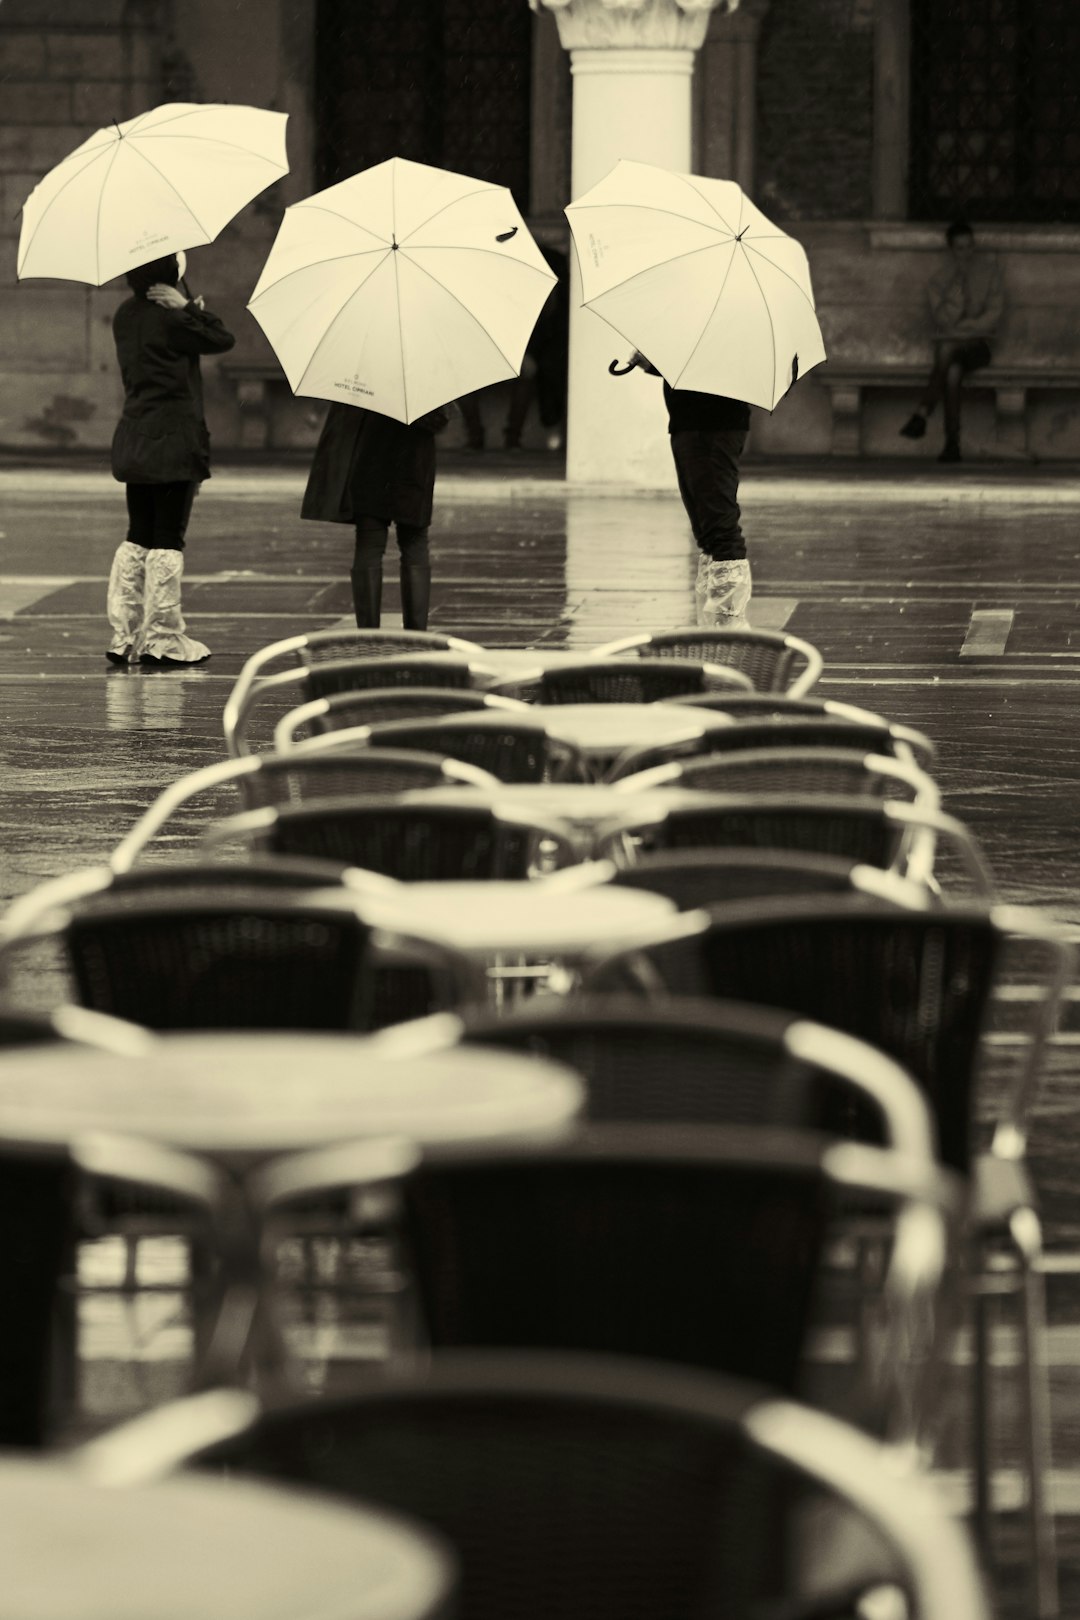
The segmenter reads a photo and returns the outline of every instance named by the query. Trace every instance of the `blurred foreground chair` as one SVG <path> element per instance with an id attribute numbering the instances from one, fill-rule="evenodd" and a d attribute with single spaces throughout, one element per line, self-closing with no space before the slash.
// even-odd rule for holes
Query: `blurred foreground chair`
<path id="1" fill-rule="evenodd" d="M 798 747 L 767 747 L 713 752 L 660 765 L 618 778 L 617 791 L 629 793 L 667 787 L 719 793 L 788 795 L 795 799 L 803 795 L 853 795 L 907 803 L 937 811 L 941 796 L 932 778 L 913 764 L 854 748 Z"/>
<path id="2" fill-rule="evenodd" d="M 549 735 L 541 721 L 523 707 L 523 712 L 502 713 L 492 709 L 429 718 L 382 722 L 370 726 L 363 737 L 354 731 L 349 746 L 362 742 L 365 747 L 419 750 L 471 765 L 505 783 L 580 782 L 593 780 L 593 773 L 581 752 L 572 744 Z M 326 743 L 334 747 L 335 737 L 308 742 L 304 751 L 322 751 Z"/>
<path id="3" fill-rule="evenodd" d="M 988 1314 L 990 1300 L 1011 1294 L 1019 1300 L 1022 1431 L 1035 1613 L 1048 1616 L 1057 1610 L 1053 1519 L 1046 1497 L 1050 1463 L 1050 1409 L 1045 1353 L 1045 1309 L 1037 1199 L 1025 1160 L 1028 1126 L 1046 1049 L 1072 969 L 1072 952 L 1056 927 L 1037 913 L 1010 908 L 899 910 L 859 896 L 763 900 L 683 915 L 646 945 L 585 963 L 581 974 L 586 990 L 716 996 L 784 1008 L 867 1040 L 904 1065 L 924 1091 L 936 1122 L 942 1161 L 968 1178 L 968 1218 L 973 1248 L 974 1365 L 976 1508 L 983 1544 L 990 1549 L 992 1396 Z M 974 1137 L 982 1036 L 995 992 L 1006 976 L 1010 951 L 1021 948 L 1032 988 L 1028 1047 L 999 1107 L 989 1151 L 977 1152 Z"/>
<path id="4" fill-rule="evenodd" d="M 227 702 L 223 720 L 227 751 L 232 758 L 251 752 L 248 737 L 251 719 L 258 703 L 269 694 L 286 693 L 291 710 L 299 696 L 302 709 L 338 693 L 414 687 L 482 690 L 498 681 L 498 671 L 494 666 L 452 654 L 429 652 L 376 658 L 358 657 L 317 660 L 306 667 L 266 678 L 249 687 L 239 703 Z"/>
<path id="5" fill-rule="evenodd" d="M 203 1160 L 141 1140 L 94 1132 L 67 1144 L 0 1139 L 0 1270 L 4 1299 L 4 1326 L 0 1338 L 0 1446 L 38 1449 L 57 1439 L 76 1416 L 78 1343 L 76 1249 L 79 1240 L 94 1235 L 99 1206 L 113 1199 L 158 1199 L 179 1207 L 185 1228 L 212 1261 L 190 1292 L 195 1344 L 205 1349 L 194 1371 L 194 1387 L 235 1378 L 250 1325 L 252 1301 L 220 1283 L 228 1267 L 213 1262 L 228 1259 L 238 1218 L 227 1179 Z"/>
<path id="6" fill-rule="evenodd" d="M 717 1620 L 810 1620 L 856 1614 L 860 1599 L 879 1589 L 912 1620 L 990 1620 L 990 1607 L 965 1534 L 943 1511 L 929 1483 L 898 1477 L 886 1451 L 842 1423 L 729 1380 L 618 1359 L 506 1354 L 438 1354 L 427 1369 L 395 1368 L 346 1400 L 312 1403 L 256 1414 L 254 1401 L 233 1391 L 177 1402 L 81 1450 L 75 1462 L 104 1484 L 138 1483 L 182 1463 L 352 1495 L 411 1514 L 444 1534 L 462 1560 L 458 1620 Z"/>
<path id="7" fill-rule="evenodd" d="M 907 878 L 842 857 L 778 849 L 724 849 L 692 848 L 637 853 L 631 865 L 616 865 L 610 861 L 594 862 L 597 881 L 644 889 L 670 898 L 681 912 L 750 898 L 819 894 L 867 893 L 887 903 L 924 909 L 931 897 L 926 887 Z"/>
<path id="8" fill-rule="evenodd" d="M 674 805 L 666 811 L 634 815 L 632 795 L 628 795 L 626 815 L 598 828 L 593 853 L 629 866 L 642 853 L 660 850 L 713 849 L 783 850 L 836 857 L 894 872 L 925 885 L 936 885 L 941 854 L 947 857 L 952 875 L 983 899 L 993 894 L 993 877 L 974 838 L 962 823 L 933 809 L 864 796 L 732 793 L 703 794 L 698 802 Z"/>
<path id="9" fill-rule="evenodd" d="M 494 693 L 541 704 L 634 702 L 645 703 L 664 701 L 680 695 L 753 690 L 749 678 L 725 666 L 686 659 L 588 659 L 579 664 L 563 664 L 495 683 L 491 689 Z"/>
<path id="10" fill-rule="evenodd" d="M 80 1004 L 155 1029 L 306 1029 L 363 1031 L 459 1004 L 483 992 L 474 968 L 459 953 L 373 926 L 365 920 L 362 896 L 343 887 L 317 887 L 299 880 L 297 868 L 268 863 L 228 866 L 194 862 L 122 873 L 103 867 L 77 872 L 22 897 L 0 921 L 0 967 L 32 939 L 56 938 Z"/>
<path id="11" fill-rule="evenodd" d="M 454 794 L 431 789 L 419 793 L 352 801 L 326 800 L 254 811 L 225 819 L 209 830 L 205 841 L 208 848 L 241 837 L 266 852 L 334 860 L 404 882 L 467 879 L 521 879 L 575 863 L 578 854 L 570 829 L 560 822 L 539 820 L 500 805 L 454 802 Z"/>
<path id="12" fill-rule="evenodd" d="M 343 692 L 288 710 L 275 727 L 273 742 L 275 750 L 283 751 L 302 747 L 337 748 L 366 743 L 367 728 L 373 724 L 465 714 L 504 712 L 528 715 L 527 703 L 463 688 L 427 687 L 382 687 L 369 690 Z"/>
<path id="13" fill-rule="evenodd" d="M 28 1046 L 71 1043 L 121 1055 L 140 1055 L 152 1049 L 153 1038 L 139 1025 L 73 1005 L 58 1005 L 45 1014 L 31 1013 L 0 1002 L 0 1061 L 5 1050 Z"/>
<path id="14" fill-rule="evenodd" d="M 800 709 L 829 708 L 806 701 L 791 704 L 792 714 L 774 712 L 760 718 L 752 708 L 747 716 L 741 703 L 723 706 L 736 723 L 721 730 L 669 744 L 655 745 L 626 751 L 609 770 L 607 780 L 616 780 L 668 762 L 682 762 L 700 755 L 771 749 L 842 749 L 889 757 L 924 770 L 935 754 L 932 742 L 920 732 L 870 715 L 863 721 L 844 715 L 800 713 Z"/>
<path id="15" fill-rule="evenodd" d="M 625 638 L 593 648 L 590 656 L 607 659 L 631 654 L 652 659 L 666 657 L 698 660 L 733 667 L 747 675 L 758 692 L 785 692 L 795 699 L 805 695 L 816 683 L 825 665 L 819 650 L 810 643 L 784 632 L 752 628 L 710 629 L 691 626 Z"/>
<path id="16" fill-rule="evenodd" d="M 946 1216 L 955 1193 L 935 1163 L 798 1131 L 656 1123 L 590 1125 L 569 1140 L 542 1147 L 478 1146 L 420 1162 L 411 1174 L 398 1172 L 404 1252 L 419 1302 L 415 1342 L 435 1347 L 530 1347 L 640 1355 L 754 1378 L 790 1395 L 802 1388 L 810 1332 L 820 1319 L 829 1250 L 853 1201 L 877 1213 L 886 1279 L 878 1303 L 878 1332 L 869 1332 L 846 1399 L 861 1423 L 904 1440 L 912 1438 L 934 1352 L 933 1334 L 948 1248 Z M 254 1196 L 264 1210 L 268 1232 L 290 1230 L 289 1207 L 364 1187 L 373 1157 L 370 1143 L 278 1160 L 257 1176 Z"/>
<path id="17" fill-rule="evenodd" d="M 367 794 L 382 795 L 431 787 L 469 786 L 493 791 L 500 786 L 496 778 L 472 766 L 413 750 L 373 747 L 352 752 L 291 750 L 281 754 L 260 754 L 221 762 L 180 778 L 163 790 L 116 847 L 109 861 L 115 871 L 127 871 L 176 812 L 198 797 L 234 787 L 242 806 L 247 809 L 336 798 L 358 798 Z"/>

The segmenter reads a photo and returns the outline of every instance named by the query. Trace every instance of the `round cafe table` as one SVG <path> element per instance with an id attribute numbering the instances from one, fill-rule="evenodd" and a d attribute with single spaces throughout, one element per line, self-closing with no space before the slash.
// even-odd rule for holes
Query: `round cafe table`
<path id="1" fill-rule="evenodd" d="M 648 704 L 612 703 L 533 705 L 529 711 L 541 721 L 550 735 L 575 746 L 595 765 L 608 765 L 627 749 L 660 745 L 699 738 L 714 730 L 728 729 L 734 723 L 728 715 L 657 702 Z"/>
<path id="2" fill-rule="evenodd" d="M 0 1620 L 223 1620 L 438 1620 L 450 1615 L 455 1562 L 443 1543 L 426 1529 L 377 1508 L 281 1487 L 182 1475 L 152 1485 L 113 1489 L 95 1486 L 59 1461 L 8 1458 L 0 1462 Z"/>

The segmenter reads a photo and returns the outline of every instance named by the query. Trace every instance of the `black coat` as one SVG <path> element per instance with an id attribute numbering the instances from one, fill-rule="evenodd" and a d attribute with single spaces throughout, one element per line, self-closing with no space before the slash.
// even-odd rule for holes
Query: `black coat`
<path id="1" fill-rule="evenodd" d="M 216 316 L 190 303 L 184 310 L 168 310 L 147 299 L 133 296 L 120 305 L 113 318 L 113 330 L 125 393 L 124 411 L 113 438 L 111 462 L 114 477 L 122 482 L 149 484 L 203 480 L 209 477 L 209 437 L 204 418 L 199 355 L 227 352 L 236 341 Z"/>
<path id="2" fill-rule="evenodd" d="M 336 402 L 331 404 L 315 452 L 301 510 L 301 518 L 353 524 L 362 515 L 419 527 L 431 524 L 436 463 L 434 435 L 448 423 L 449 413 L 440 407 L 408 425 L 361 407 Z"/>

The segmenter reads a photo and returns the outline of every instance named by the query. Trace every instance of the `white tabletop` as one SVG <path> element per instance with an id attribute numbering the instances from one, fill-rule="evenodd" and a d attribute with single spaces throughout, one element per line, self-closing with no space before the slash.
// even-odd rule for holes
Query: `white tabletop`
<path id="1" fill-rule="evenodd" d="M 38 1145 L 62 1145 L 91 1130 L 117 1131 L 212 1155 L 248 1160 L 367 1135 L 405 1136 L 424 1146 L 498 1139 L 536 1140 L 560 1133 L 574 1118 L 584 1100 L 578 1076 L 559 1065 L 511 1053 L 451 1051 L 402 1061 L 380 1055 L 374 1037 L 316 1033 L 232 1034 L 161 1035 L 152 1057 L 127 1058 L 80 1049 L 29 1048 L 7 1054 L 0 1066 L 0 1135 Z"/>
<path id="2" fill-rule="evenodd" d="M 535 956 L 573 957 L 595 945 L 615 947 L 646 935 L 677 911 L 669 898 L 642 890 L 598 885 L 576 891 L 558 890 L 539 880 L 532 882 L 437 882 L 403 885 L 404 893 L 395 897 L 387 909 L 368 908 L 371 918 L 480 957 L 504 952 Z"/>
<path id="3" fill-rule="evenodd" d="M 300 1490 L 200 1476 L 179 1477 L 146 1487 L 109 1489 L 90 1484 L 56 1461 L 26 1460 L 0 1462 L 0 1620 L 237 1620 L 427 1620 L 441 1614 L 454 1579 L 451 1557 L 435 1537 L 395 1515 Z"/>
<path id="4" fill-rule="evenodd" d="M 591 704 L 534 705 L 531 710 L 543 723 L 550 735 L 575 745 L 585 753 L 610 757 L 627 749 L 696 739 L 708 731 L 731 728 L 730 716 L 672 704 L 597 703 Z"/>

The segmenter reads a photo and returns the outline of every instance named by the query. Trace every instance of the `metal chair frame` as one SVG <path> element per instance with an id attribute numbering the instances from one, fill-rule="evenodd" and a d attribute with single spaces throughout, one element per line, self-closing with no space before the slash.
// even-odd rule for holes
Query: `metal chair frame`
<path id="1" fill-rule="evenodd" d="M 370 724 L 380 723 L 385 715 L 399 709 L 411 711 L 405 718 L 416 718 L 417 707 L 423 707 L 426 717 L 500 709 L 520 713 L 528 711 L 528 704 L 484 691 L 433 686 L 429 687 L 384 687 L 334 694 L 302 704 L 286 712 L 275 726 L 273 745 L 275 752 L 285 752 L 297 748 L 348 746 L 357 732 L 366 732 Z M 351 717 L 365 709 L 378 711 L 375 720 L 357 721 Z M 323 728 L 316 735 L 298 739 L 297 733 L 310 724 Z"/>
<path id="2" fill-rule="evenodd" d="M 586 657 L 579 663 L 554 665 L 495 682 L 490 689 L 496 694 L 522 698 L 539 705 L 550 703 L 622 701 L 674 701 L 674 698 L 616 699 L 594 696 L 579 698 L 567 693 L 567 682 L 601 680 L 617 675 L 640 680 L 652 670 L 665 679 L 670 679 L 673 670 L 685 679 L 687 693 L 703 694 L 733 692 L 750 694 L 754 688 L 748 677 L 728 666 L 690 659 L 652 658 L 623 659 Z"/>
<path id="3" fill-rule="evenodd" d="M 233 745 L 257 686 L 268 678 L 264 672 L 275 663 L 288 659 L 296 667 L 288 673 L 299 674 L 321 659 L 336 659 L 344 656 L 382 658 L 390 652 L 448 651 L 466 657 L 482 657 L 485 651 L 477 644 L 434 632 L 339 628 L 295 635 L 261 647 L 246 661 L 226 702 L 223 717 L 226 742 L 230 755 L 241 753 L 243 749 Z"/>
<path id="4" fill-rule="evenodd" d="M 863 796 L 899 799 L 902 795 L 915 806 L 936 811 L 940 808 L 940 792 L 933 778 L 912 763 L 855 748 L 763 748 L 705 753 L 659 765 L 633 774 L 621 775 L 613 784 L 617 792 L 628 793 L 666 787 L 721 792 L 850 793 Z M 740 787 L 740 779 L 752 774 L 764 779 Z M 828 775 L 828 785 L 821 785 L 819 777 Z M 779 781 L 779 786 L 769 787 L 769 778 Z M 804 772 L 808 780 L 805 785 L 799 780 Z"/>
<path id="5" fill-rule="evenodd" d="M 300 745 L 306 751 L 334 746 L 333 737 L 349 738 L 349 746 L 370 747 L 425 747 L 416 741 L 437 731 L 445 747 L 431 751 L 449 759 L 467 763 L 454 749 L 456 733 L 483 735 L 493 729 L 507 729 L 531 740 L 544 758 L 546 773 L 540 780 L 586 782 L 595 780 L 595 776 L 582 752 L 572 743 L 551 736 L 540 721 L 521 704 L 522 711 L 504 714 L 488 709 L 422 719 L 377 722 L 367 727 L 353 728 L 347 733 L 334 733 L 310 740 Z M 495 781 L 527 780 L 523 778 L 497 777 Z"/>
<path id="6" fill-rule="evenodd" d="M 304 1430 L 363 1430 L 364 1415 L 374 1443 L 399 1410 L 412 1418 L 412 1429 L 444 1453 L 451 1420 L 467 1435 L 477 1401 L 507 1414 L 500 1426 L 513 1435 L 520 1410 L 522 1454 L 539 1421 L 555 1435 L 588 1432 L 591 1413 L 605 1416 L 607 1431 L 626 1436 L 670 1433 L 676 1459 L 684 1456 L 677 1437 L 688 1433 L 745 1457 L 749 1480 L 757 1480 L 763 1467 L 776 1483 L 798 1482 L 797 1498 L 809 1488 L 856 1516 L 885 1551 L 851 1588 L 805 1594 L 798 1565 L 780 1607 L 789 1620 L 856 1611 L 862 1591 L 901 1585 L 912 1620 L 990 1620 L 990 1601 L 966 1534 L 943 1510 L 931 1486 L 916 1475 L 900 1473 L 890 1451 L 836 1419 L 731 1380 L 653 1365 L 598 1357 L 444 1352 L 423 1368 L 399 1367 L 348 1400 L 260 1412 L 256 1398 L 236 1390 L 212 1392 L 171 1403 L 77 1450 L 71 1464 L 102 1487 L 150 1484 L 181 1466 L 243 1464 L 247 1445 L 264 1424 L 296 1439 L 289 1451 L 304 1455 Z M 429 1511 L 427 1517 L 461 1548 L 466 1566 L 486 1588 L 484 1548 L 490 1537 L 491 1517 L 482 1513 L 465 1547 L 459 1525 Z M 515 1559 L 522 1573 L 514 1590 L 501 1583 L 482 1607 L 463 1610 L 463 1620 L 524 1612 L 531 1554 L 523 1549 Z M 757 1546 L 772 1541 L 778 1555 L 793 1526 L 786 1517 L 780 1527 L 753 1514 L 744 1535 Z M 588 1571 L 574 1612 L 589 1620 L 588 1588 L 608 1590 L 602 1557 Z M 482 1482 L 494 1504 L 516 1490 L 518 1477 L 488 1472 Z M 412 1513 L 425 1517 L 419 1490 L 430 1470 L 422 1451 L 414 1452 Z M 379 1500 L 378 1477 L 357 1477 L 355 1493 Z M 573 1466 L 553 1488 L 555 1497 L 573 1493 Z M 721 1523 L 731 1504 L 718 1494 L 711 1515 Z M 677 1461 L 670 1475 L 672 1490 L 686 1490 Z M 648 1497 L 664 1499 L 663 1479 L 658 1473 Z M 518 1516 L 537 1545 L 533 1515 Z M 714 1598 L 723 1612 L 729 1595 L 721 1589 Z M 400 1488 L 389 1505 L 406 1506 Z M 461 1498 L 451 1490 L 447 1505 L 459 1505 Z"/>
<path id="7" fill-rule="evenodd" d="M 254 709 L 269 693 L 298 691 L 307 703 L 339 692 L 360 691 L 381 687 L 416 686 L 450 687 L 466 690 L 487 688 L 499 680 L 497 667 L 450 652 L 428 651 L 389 656 L 317 659 L 290 670 L 262 676 L 255 684 L 247 683 L 238 702 L 233 692 L 223 710 L 223 726 L 227 752 L 232 757 L 240 757 L 251 751 L 246 738 Z"/>
<path id="8" fill-rule="evenodd" d="M 934 757 L 934 746 L 921 732 L 880 719 L 854 720 L 845 715 L 799 713 L 800 709 L 840 707 L 828 704 L 820 705 L 806 701 L 791 704 L 792 714 L 772 713 L 765 719 L 743 718 L 741 708 L 731 709 L 732 725 L 698 738 L 682 739 L 674 743 L 650 745 L 626 750 L 608 771 L 606 779 L 612 782 L 658 765 L 684 762 L 708 753 L 723 753 L 776 748 L 850 748 L 873 754 L 889 756 L 923 771 Z"/>
<path id="9" fill-rule="evenodd" d="M 667 631 L 627 637 L 604 644 L 592 650 L 591 656 L 604 659 L 635 652 L 642 657 L 680 657 L 699 658 L 745 670 L 747 664 L 758 666 L 767 661 L 771 664 L 766 685 L 750 677 L 756 690 L 785 692 L 794 698 L 802 697 L 812 689 L 823 671 L 824 661 L 818 649 L 809 642 L 785 632 L 748 627 L 742 628 L 713 629 L 688 626 Z M 792 667 L 802 665 L 792 678 Z"/>
<path id="10" fill-rule="evenodd" d="M 115 872 L 127 871 L 177 811 L 198 796 L 234 783 L 246 810 L 260 807 L 268 800 L 284 803 L 306 802 L 309 798 L 350 797 L 364 794 L 363 775 L 384 768 L 434 778 L 427 784 L 414 782 L 412 786 L 471 787 L 491 792 L 499 790 L 499 780 L 475 767 L 454 760 L 436 761 L 432 755 L 403 749 L 373 748 L 350 754 L 293 750 L 282 753 L 249 755 L 240 759 L 223 761 L 181 777 L 164 789 L 115 848 L 109 862 Z M 348 788 L 334 788 L 326 783 L 347 774 L 356 778 Z"/>
<path id="11" fill-rule="evenodd" d="M 594 862 L 595 881 L 640 888 L 669 897 L 682 912 L 753 898 L 803 894 L 861 893 L 904 908 L 923 909 L 936 902 L 934 894 L 926 886 L 885 870 L 838 857 L 783 850 L 737 849 L 664 849 L 639 855 L 630 865 L 621 866 L 607 859 Z"/>
<path id="12" fill-rule="evenodd" d="M 837 700 L 756 692 L 749 694 L 732 694 L 730 698 L 720 694 L 704 694 L 673 698 L 667 701 L 680 706 L 709 708 L 727 713 L 738 722 L 761 722 L 773 717 L 788 719 L 826 718 L 858 725 L 887 728 L 910 747 L 920 765 L 927 766 L 936 756 L 936 746 L 930 738 L 914 728 L 899 725 L 879 713 Z"/>

